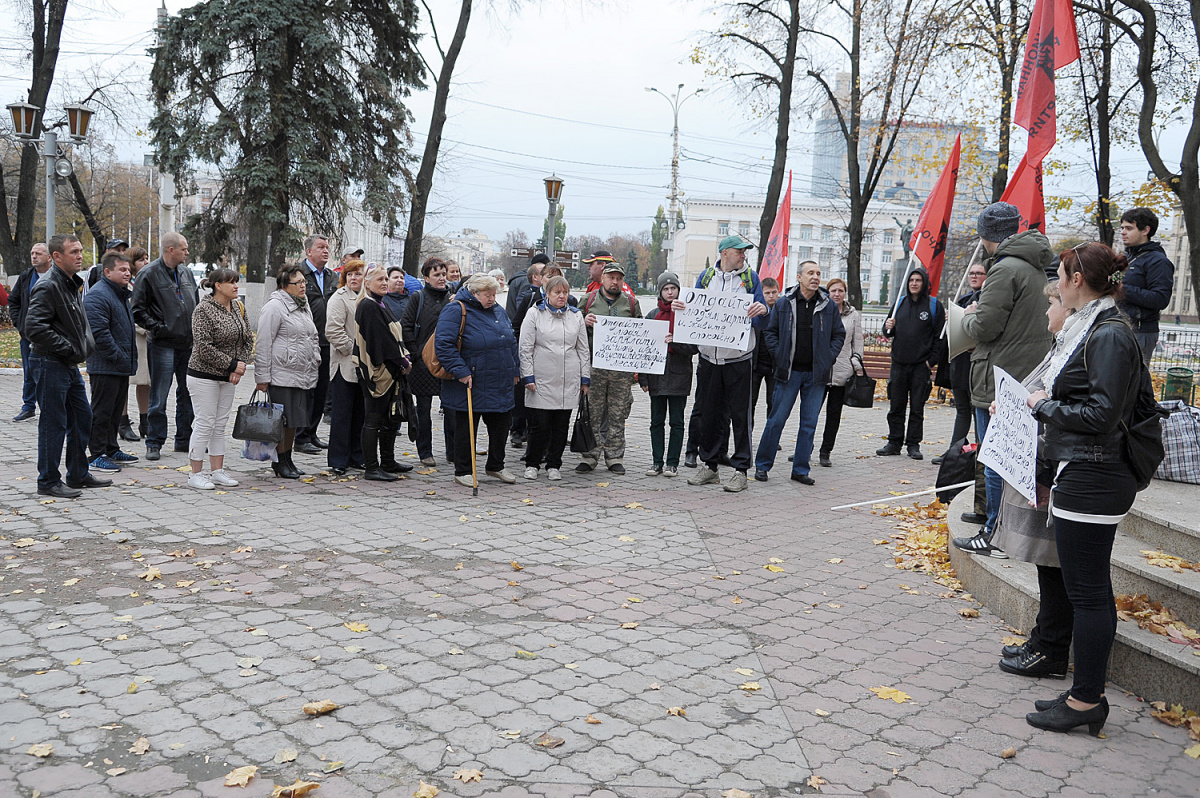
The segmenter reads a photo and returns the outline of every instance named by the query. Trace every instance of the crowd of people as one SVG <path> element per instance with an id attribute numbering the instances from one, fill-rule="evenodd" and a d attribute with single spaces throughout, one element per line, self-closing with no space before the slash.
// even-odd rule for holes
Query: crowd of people
<path id="1" fill-rule="evenodd" d="M 591 281 L 582 299 L 544 254 L 510 282 L 498 273 L 462 275 L 454 263 L 431 257 L 421 266 L 421 280 L 361 260 L 362 249 L 346 248 L 338 268 L 330 268 L 329 239 L 316 234 L 304 241 L 305 258 L 281 268 L 254 325 L 239 298 L 237 270 L 214 268 L 198 287 L 187 267 L 188 243 L 180 233 L 167 233 L 158 258 L 148 264 L 145 251 L 114 241 L 84 281 L 82 244 L 67 234 L 37 245 L 10 298 L 26 371 L 18 422 L 34 417 L 39 407 L 38 493 L 65 499 L 112 482 L 91 472 L 114 473 L 140 459 L 119 444 L 144 437 L 146 461 L 158 461 L 169 436 L 167 396 L 175 386 L 173 449 L 190 460 L 189 486 L 201 490 L 239 485 L 225 465 L 225 440 L 236 388 L 252 363 L 255 388 L 283 410 L 284 428 L 270 461 L 277 478 L 303 476 L 293 454 L 324 455 L 334 475 L 361 469 L 366 480 L 391 481 L 414 466 L 396 458 L 396 440 L 404 424 L 422 465 L 435 467 L 433 397 L 440 398 L 445 456 L 459 485 L 477 486 L 475 429 L 488 428 L 485 475 L 510 485 L 519 479 L 506 465 L 509 448 L 523 449 L 523 479 L 561 481 L 572 413 L 586 405 L 593 442 L 573 470 L 625 474 L 626 426 L 637 384 L 650 398 L 651 476 L 676 477 L 681 465 L 697 469 L 688 485 L 722 484 L 729 493 L 770 478 L 788 418 L 801 405 L 789 478 L 813 486 L 811 455 L 830 468 L 847 384 L 862 370 L 864 325 L 839 278 L 823 284 L 818 263 L 800 262 L 792 289 L 758 277 L 745 258 L 751 243 L 734 234 L 719 241 L 717 262 L 698 277 L 695 288 L 744 296 L 753 334 L 744 350 L 674 341 L 677 314 L 686 310 L 678 276 L 667 270 L 657 280 L 657 301 L 646 318 L 667 323 L 664 373 L 640 374 L 592 367 L 593 330 L 601 317 L 642 318 L 641 306 L 612 253 L 598 251 L 586 260 Z M 1116 528 L 1139 490 L 1126 445 L 1135 405 L 1150 391 L 1146 368 L 1157 341 L 1158 314 L 1169 303 L 1174 269 L 1153 237 L 1158 223 L 1152 212 L 1138 208 L 1122 216 L 1123 256 L 1101 243 L 1085 243 L 1055 255 L 1043 233 L 1021 229 L 1018 209 L 1001 201 L 982 210 L 976 225 L 987 259 L 968 268 L 962 328 L 974 350 L 946 359 L 946 315 L 923 268 L 912 269 L 882 328 L 892 344 L 886 443 L 876 454 L 922 459 L 924 409 L 938 365 L 945 365 L 955 398 L 954 441 L 985 437 L 995 405 L 995 367 L 1025 382 L 1031 412 L 1040 424 L 1038 502 L 1032 506 L 990 469 L 983 469 L 983 501 L 962 517 L 982 529 L 952 544 L 977 556 L 1016 557 L 1036 564 L 1042 603 L 1028 642 L 1002 650 L 1001 669 L 1018 675 L 1064 677 L 1071 645 L 1075 649 L 1073 688 L 1026 716 L 1033 726 L 1062 731 L 1085 724 L 1096 735 L 1106 720 L 1105 668 L 1117 625 L 1108 566 Z M 768 414 L 754 449 L 754 409 L 765 382 Z M 128 407 L 130 381 L 138 386 L 139 432 L 133 432 Z M 820 447 L 815 444 L 821 406 L 827 415 Z M 685 429 L 685 409 L 694 387 L 693 410 Z M 78 364 L 87 362 L 90 399 Z M 328 443 L 317 433 L 328 413 Z"/>

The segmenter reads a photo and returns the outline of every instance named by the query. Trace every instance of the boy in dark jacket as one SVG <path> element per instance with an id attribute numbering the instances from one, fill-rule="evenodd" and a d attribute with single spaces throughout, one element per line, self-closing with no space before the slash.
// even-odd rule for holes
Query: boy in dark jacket
<path id="1" fill-rule="evenodd" d="M 876 452 L 882 456 L 900 455 L 902 440 L 911 459 L 921 460 L 920 442 L 923 436 L 924 406 L 931 392 L 933 371 L 941 357 L 941 350 L 946 345 L 942 334 L 945 324 L 945 311 L 930 295 L 928 275 L 923 268 L 918 267 L 910 273 L 907 283 L 907 294 L 901 298 L 884 325 L 884 335 L 892 340 L 891 361 L 888 388 L 890 407 L 887 417 L 889 428 L 887 444 Z M 909 411 L 906 435 L 904 420 L 906 404 Z"/>
<path id="2" fill-rule="evenodd" d="M 767 414 L 769 418 L 774 406 L 773 397 L 776 382 L 774 374 L 776 366 L 774 355 L 770 348 L 763 344 L 764 330 L 754 330 L 757 337 L 755 365 L 752 380 L 752 409 L 756 413 L 761 387 L 765 381 L 766 387 Z M 768 277 L 762 280 L 763 295 L 768 311 L 773 308 L 780 295 L 780 287 L 777 280 Z"/>
<path id="3" fill-rule="evenodd" d="M 1132 208 L 1121 216 L 1121 236 L 1129 264 L 1122 281 L 1123 298 L 1120 307 L 1130 319 L 1141 350 L 1144 364 L 1148 367 L 1159 337 L 1159 315 L 1170 303 L 1174 280 L 1174 266 L 1168 258 L 1160 243 L 1150 240 L 1157 230 L 1158 217 L 1148 208 Z"/>
<path id="4" fill-rule="evenodd" d="M 668 271 L 658 277 L 658 305 L 645 316 L 650 320 L 664 320 L 670 322 L 666 367 L 663 375 L 639 373 L 638 382 L 642 389 L 651 395 L 650 435 L 654 465 L 646 472 L 647 476 L 661 475 L 667 477 L 677 476 L 684 435 L 684 411 L 692 383 L 692 358 L 699 351 L 695 345 L 672 342 L 675 314 L 671 303 L 679 297 L 681 285 L 678 276 Z M 664 455 L 665 422 L 669 413 L 670 422 L 670 438 Z"/>

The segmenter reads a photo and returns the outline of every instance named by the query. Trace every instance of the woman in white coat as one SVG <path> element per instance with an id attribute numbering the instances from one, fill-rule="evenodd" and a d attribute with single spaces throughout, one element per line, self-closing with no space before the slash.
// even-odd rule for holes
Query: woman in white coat
<path id="1" fill-rule="evenodd" d="M 364 468 L 364 456 L 361 444 L 361 435 L 365 417 L 363 392 L 359 389 L 353 353 L 357 332 L 355 318 L 356 306 L 362 287 L 366 264 L 361 259 L 353 259 L 342 267 L 338 290 L 327 300 L 326 317 L 326 337 L 330 345 L 330 392 L 333 399 L 327 459 L 329 469 L 338 475 L 343 475 L 351 468 Z"/>
<path id="2" fill-rule="evenodd" d="M 521 381 L 526 390 L 525 404 L 530 414 L 530 436 L 527 443 L 524 478 L 535 480 L 544 457 L 548 480 L 561 480 L 562 455 L 566 445 L 571 412 L 578 404 L 580 392 L 587 393 L 590 375 L 590 350 L 582 314 L 568 303 L 571 287 L 566 279 L 560 276 L 550 279 L 544 288 L 546 298 L 529 311 L 521 326 L 519 350 Z"/>
<path id="3" fill-rule="evenodd" d="M 840 426 L 846 386 L 854 376 L 856 366 L 852 364 L 851 357 L 857 355 L 861 367 L 864 350 L 864 335 L 860 312 L 846 301 L 847 284 L 839 278 L 832 278 L 827 286 L 830 296 L 838 305 L 845 331 L 844 343 L 832 368 L 830 382 L 827 390 L 826 417 L 822 441 L 819 451 L 820 466 L 831 467 L 830 455 L 833 449 Z"/>

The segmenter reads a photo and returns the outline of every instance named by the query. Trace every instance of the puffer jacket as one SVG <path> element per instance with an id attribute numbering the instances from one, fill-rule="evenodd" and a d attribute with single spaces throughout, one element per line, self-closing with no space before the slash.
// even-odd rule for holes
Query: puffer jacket
<path id="1" fill-rule="evenodd" d="M 95 342 L 95 351 L 87 360 L 88 373 L 122 377 L 135 375 L 137 369 L 137 354 L 135 328 L 130 307 L 129 289 L 102 277 L 84 297 L 82 301 Z"/>
<path id="2" fill-rule="evenodd" d="M 1039 401 L 1033 408 L 1033 415 L 1045 425 L 1045 436 L 1041 452 L 1042 458 L 1049 461 L 1121 462 L 1126 459 L 1120 422 L 1130 420 L 1138 395 L 1142 366 L 1140 349 L 1127 319 L 1117 308 L 1110 308 L 1098 314 L 1085 342 L 1079 346 L 1064 366 L 1050 390 L 1050 398 Z"/>
<path id="3" fill-rule="evenodd" d="M 81 278 L 67 274 L 56 266 L 52 266 L 34 285 L 24 315 L 24 335 L 30 342 L 33 353 L 45 357 L 50 357 L 70 366 L 85 362 L 95 349 L 95 342 L 80 298 Z"/>
<path id="4" fill-rule="evenodd" d="M 427 341 L 435 332 L 440 313 L 452 295 L 448 289 L 438 289 L 425 284 L 420 291 L 412 296 L 401 319 L 404 346 L 411 355 L 411 370 L 407 377 L 408 389 L 416 396 L 438 396 L 441 390 L 441 382 L 430 374 L 423 361 L 422 353 Z"/>
<path id="5" fill-rule="evenodd" d="M 1146 333 L 1158 332 L 1161 311 L 1169 305 L 1174 285 L 1174 267 L 1159 242 L 1151 241 L 1144 244 L 1126 247 L 1125 253 L 1129 263 L 1122 281 L 1123 298 L 1120 307 L 1130 320 L 1135 331 Z"/>
<path id="6" fill-rule="evenodd" d="M 161 347 L 179 350 L 190 350 L 192 346 L 191 317 L 199 301 L 199 293 L 192 272 L 183 263 L 170 270 L 161 257 L 139 271 L 135 279 L 132 311 L 135 322 L 146 331 L 148 342 Z"/>
<path id="7" fill-rule="evenodd" d="M 514 387 L 519 373 L 517 342 L 505 310 L 497 304 L 486 310 L 478 300 L 465 286 L 457 291 L 453 301 L 446 304 L 439 317 L 435 334 L 435 349 L 439 362 L 455 379 L 442 381 L 441 398 L 443 407 L 459 411 L 468 411 L 467 386 L 458 379 L 473 375 L 472 399 L 474 411 L 478 413 L 507 412 L 514 408 Z M 456 346 L 462 313 L 458 302 L 465 303 L 466 320 L 463 330 L 461 353 Z"/>
<path id="8" fill-rule="evenodd" d="M 254 339 L 245 308 L 239 300 L 233 300 L 228 311 L 210 295 L 201 300 L 192 316 L 193 348 L 188 364 L 188 374 L 197 378 L 226 381 L 236 369 L 239 362 L 248 363 L 253 355 Z"/>
<path id="9" fill-rule="evenodd" d="M 847 303 L 841 314 L 841 319 L 845 333 L 844 341 L 832 368 L 829 386 L 844 386 L 849 383 L 855 372 L 854 367 L 851 363 L 851 356 L 855 354 L 861 359 L 864 354 L 864 331 L 859 311 Z"/>
<path id="10" fill-rule="evenodd" d="M 819 300 L 814 308 L 812 333 L 813 345 L 813 369 L 814 381 L 818 384 L 828 384 L 834 362 L 843 345 L 846 335 L 837 306 L 829 297 L 828 292 L 822 288 L 818 288 Z M 795 309 L 800 291 L 799 286 L 795 286 L 776 302 L 769 315 L 763 342 L 774 351 L 776 363 L 776 379 L 782 381 L 790 379 L 796 335 Z"/>
<path id="11" fill-rule="evenodd" d="M 687 396 L 691 395 L 693 371 L 692 360 L 699 350 L 697 346 L 692 344 L 678 343 L 673 341 L 668 345 L 667 358 L 664 374 L 660 375 L 640 373 L 637 375 L 639 386 L 646 388 L 651 396 Z M 647 313 L 646 318 L 652 320 L 657 318 L 660 312 L 657 306 Z"/>
<path id="12" fill-rule="evenodd" d="M 554 309 L 542 302 L 526 313 L 521 327 L 519 339 L 520 369 L 522 384 L 535 384 L 536 391 L 525 390 L 525 407 L 553 410 L 572 410 L 579 403 L 580 387 L 590 383 L 590 351 L 582 313 L 568 304 L 561 310 Z"/>
<path id="13" fill-rule="evenodd" d="M 1054 257 L 1047 238 L 1037 231 L 1025 231 L 1002 241 L 987 266 L 987 278 L 981 290 L 976 312 L 966 314 L 962 324 L 963 331 L 978 343 L 971 355 L 971 399 L 974 407 L 987 409 L 995 398 L 994 367 L 998 366 L 1018 380 L 1023 380 L 1050 349 L 1053 340 L 1044 320 L 1049 301 L 1044 294 L 1046 279 L 1044 268 Z"/>
<path id="14" fill-rule="evenodd" d="M 352 383 L 357 383 L 357 373 L 352 359 L 356 336 L 356 313 L 357 295 L 344 285 L 336 291 L 328 300 L 326 310 L 325 336 L 330 346 L 330 374 L 340 374 L 343 380 Z"/>
<path id="15" fill-rule="evenodd" d="M 255 362 L 255 383 L 309 389 L 316 387 L 321 358 L 316 327 L 309 306 L 298 307 L 292 296 L 282 289 L 276 289 L 264 304 L 259 316 Z"/>

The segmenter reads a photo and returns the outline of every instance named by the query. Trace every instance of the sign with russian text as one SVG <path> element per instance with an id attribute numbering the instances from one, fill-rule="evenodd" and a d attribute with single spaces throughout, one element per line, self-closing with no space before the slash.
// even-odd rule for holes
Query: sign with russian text
<path id="1" fill-rule="evenodd" d="M 1036 453 L 1038 425 L 1026 403 L 1030 393 L 1020 382 L 999 367 L 994 367 L 996 413 L 991 418 L 979 454 L 979 461 L 997 473 L 1032 503 L 1036 503 Z"/>
<path id="2" fill-rule="evenodd" d="M 668 346 L 666 340 L 671 325 L 666 321 L 599 316 L 593 329 L 593 344 L 592 367 L 596 369 L 661 375 L 665 373 Z"/>
<path id="3" fill-rule="evenodd" d="M 748 312 L 755 296 L 741 291 L 733 292 L 713 291 L 695 288 L 683 288 L 679 297 L 686 305 L 685 310 L 676 312 L 674 338 L 675 342 L 727 348 L 744 352 L 748 351 L 753 341 L 750 318 Z"/>

